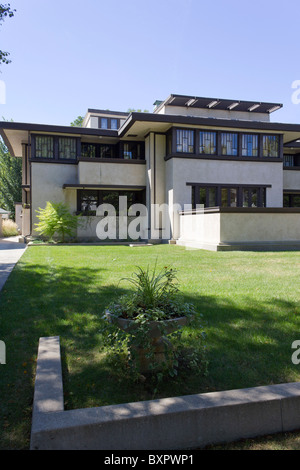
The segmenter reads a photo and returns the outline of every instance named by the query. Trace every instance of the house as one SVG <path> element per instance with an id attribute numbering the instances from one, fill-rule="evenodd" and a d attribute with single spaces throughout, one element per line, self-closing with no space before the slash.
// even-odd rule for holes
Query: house
<path id="1" fill-rule="evenodd" d="M 101 204 L 108 203 L 115 208 L 118 221 L 116 238 L 126 239 L 126 230 L 120 229 L 119 196 L 126 196 L 128 207 L 138 204 L 146 207 L 147 224 L 143 228 L 141 239 L 172 242 L 191 247 L 213 249 L 244 249 L 256 247 L 300 247 L 300 125 L 271 122 L 270 115 L 283 106 L 278 103 L 256 102 L 209 98 L 171 94 L 166 100 L 155 102 L 152 113 L 126 113 L 88 108 L 82 127 L 62 126 L 9 122 L 0 122 L 1 135 L 11 154 L 23 160 L 23 202 L 22 232 L 24 236 L 34 233 L 37 209 L 45 206 L 47 201 L 65 202 L 73 213 L 82 213 L 85 223 L 78 228 L 78 239 L 96 238 L 99 220 L 104 220 L 106 213 L 95 213 Z M 126 223 L 136 220 L 140 213 L 131 213 Z"/>

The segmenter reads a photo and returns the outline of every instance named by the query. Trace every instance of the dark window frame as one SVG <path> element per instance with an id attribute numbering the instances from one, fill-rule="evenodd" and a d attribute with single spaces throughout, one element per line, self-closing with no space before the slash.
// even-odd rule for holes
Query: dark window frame
<path id="1" fill-rule="evenodd" d="M 225 156 L 234 157 L 238 157 L 239 155 L 239 145 L 240 135 L 238 132 L 234 132 L 222 131 L 220 133 L 220 155 Z M 223 149 L 222 138 L 224 136 L 232 136 L 232 137 L 236 136 L 236 154 L 234 153 L 223 153 Z M 227 149 L 227 142 L 226 144 L 226 151 Z"/>
<path id="2" fill-rule="evenodd" d="M 104 202 L 106 202 L 102 200 L 106 193 L 115 193 L 115 195 L 121 196 L 130 194 L 134 195 L 134 201 L 127 205 L 129 206 L 132 204 L 139 203 L 146 204 L 146 189 L 138 190 L 133 190 L 135 189 L 129 190 L 130 189 L 125 190 L 105 189 L 106 190 L 100 189 L 77 189 L 77 214 L 81 214 L 83 216 L 95 216 L 97 211 L 88 211 L 90 210 L 82 211 L 82 195 L 89 192 L 91 193 L 95 193 L 97 198 L 97 207 Z M 118 216 L 118 208 L 114 208 L 116 209 L 116 213 Z"/>
<path id="3" fill-rule="evenodd" d="M 191 194 L 192 208 L 195 209 L 197 205 L 201 204 L 200 199 L 200 189 L 205 189 L 205 201 L 204 206 L 205 208 L 212 207 L 246 207 L 243 204 L 243 191 L 246 190 L 250 196 L 248 205 L 247 207 L 266 207 L 267 201 L 266 189 L 272 186 L 270 185 L 252 185 L 244 184 L 240 185 L 232 184 L 213 184 L 203 183 L 205 184 L 197 183 L 187 183 L 188 186 L 191 186 Z M 213 206 L 209 204 L 209 188 L 216 188 L 216 192 L 215 205 Z M 230 190 L 234 189 L 237 191 L 237 195 L 236 206 L 231 206 Z M 227 190 L 227 205 L 222 205 L 222 190 Z M 253 202 L 252 195 L 254 190 L 257 191 L 257 206 L 252 206 L 251 202 Z"/>
<path id="4" fill-rule="evenodd" d="M 229 160 L 266 161 L 278 162 L 283 161 L 283 134 L 278 134 L 261 132 L 233 131 L 227 131 L 222 129 L 200 128 L 185 128 L 174 126 L 166 133 L 166 155 L 165 160 L 174 157 L 184 157 L 204 159 Z M 187 130 L 194 131 L 194 153 L 184 152 L 177 152 L 177 130 Z M 200 153 L 200 132 L 216 133 L 216 150 L 215 154 L 210 154 Z M 222 154 L 221 139 L 221 134 L 237 134 L 237 155 Z M 278 137 L 278 157 L 263 157 L 263 136 L 274 136 Z M 257 156 L 243 155 L 242 148 L 242 143 L 243 135 L 248 135 L 257 136 L 257 145 L 258 147 Z"/>
<path id="5" fill-rule="evenodd" d="M 196 145 L 195 137 L 195 133 L 196 135 L 195 129 L 185 128 L 175 128 L 175 137 L 176 153 L 180 154 L 184 154 L 191 155 L 195 154 Z M 193 152 L 181 150 L 183 151 L 178 151 L 178 146 L 181 145 L 183 149 L 184 147 L 184 140 L 186 140 L 186 138 L 183 133 L 189 133 L 192 137 L 192 145 L 188 143 L 187 142 L 187 147 L 193 147 Z M 178 143 L 178 132 L 182 132 L 182 144 Z"/>
<path id="6" fill-rule="evenodd" d="M 278 134 L 264 134 L 266 133 L 262 134 L 262 157 L 265 158 L 276 158 L 280 157 L 281 153 L 281 142 L 280 135 Z M 265 150 L 264 139 L 265 138 L 271 138 L 269 137 L 277 138 L 277 156 L 271 155 L 264 155 Z"/>
<path id="7" fill-rule="evenodd" d="M 76 137 L 64 135 L 37 134 L 31 134 L 31 159 L 40 161 L 49 162 L 76 162 L 80 156 L 81 152 L 81 141 L 79 137 Z M 53 157 L 46 157 L 36 156 L 36 139 L 40 137 L 49 138 L 53 139 Z M 74 140 L 76 148 L 76 158 L 61 158 L 59 155 L 59 139 L 70 139 Z"/>
<path id="8" fill-rule="evenodd" d="M 118 130 L 120 127 L 120 118 L 103 116 L 99 116 L 98 119 L 98 127 L 99 129 L 112 130 Z M 106 119 L 107 121 L 107 127 L 101 127 L 101 119 Z M 111 124 L 115 119 L 117 122 L 117 128 L 112 128 L 112 124 Z"/>
<path id="9" fill-rule="evenodd" d="M 218 136 L 217 131 L 211 130 L 212 131 L 204 130 L 199 130 L 198 134 L 199 138 L 199 154 L 202 155 L 215 155 L 217 154 L 218 140 Z M 210 149 L 213 144 L 214 148 L 214 150 L 212 153 L 211 151 L 209 152 L 201 151 L 202 146 L 203 148 L 205 147 L 204 142 L 204 136 L 205 134 L 209 134 L 214 136 L 214 143 L 212 144 L 210 140 Z M 203 142 L 201 145 L 201 134 L 203 134 Z"/>

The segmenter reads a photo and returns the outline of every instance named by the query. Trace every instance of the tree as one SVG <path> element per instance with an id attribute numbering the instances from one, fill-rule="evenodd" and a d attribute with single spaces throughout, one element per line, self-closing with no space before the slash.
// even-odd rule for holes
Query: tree
<path id="1" fill-rule="evenodd" d="M 45 236 L 52 240 L 54 235 L 57 233 L 61 237 L 61 241 L 64 242 L 66 235 L 72 236 L 78 225 L 78 217 L 70 213 L 68 207 L 62 203 L 56 203 L 48 201 L 45 208 L 36 210 L 39 223 L 35 224 L 36 228 L 35 230 Z"/>
<path id="2" fill-rule="evenodd" d="M 7 148 L 3 142 L 0 138 L 0 206 L 7 210 L 11 211 L 13 218 L 15 213 L 15 202 L 20 202 L 22 199 L 22 191 L 21 187 L 22 183 L 22 159 L 20 158 L 12 157 L 9 153 Z"/>
<path id="3" fill-rule="evenodd" d="M 73 127 L 82 127 L 83 122 L 84 118 L 83 116 L 78 116 L 70 125 Z"/>
<path id="4" fill-rule="evenodd" d="M 0 26 L 2 21 L 3 22 L 6 17 L 13 17 L 16 10 L 12 10 L 10 7 L 10 4 L 0 4 Z M 0 64 L 3 63 L 8 64 L 12 61 L 8 59 L 9 54 L 10 55 L 8 52 L 3 51 L 0 50 Z"/>
<path id="5" fill-rule="evenodd" d="M 141 111 L 143 110 L 139 109 L 130 108 L 126 111 L 129 113 L 136 112 L 141 112 L 148 113 L 149 111 L 145 109 L 146 110 Z"/>

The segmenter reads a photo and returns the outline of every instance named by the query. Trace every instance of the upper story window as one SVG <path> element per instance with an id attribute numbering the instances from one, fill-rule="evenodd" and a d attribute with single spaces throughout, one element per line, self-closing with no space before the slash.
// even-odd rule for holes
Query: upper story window
<path id="1" fill-rule="evenodd" d="M 76 160 L 77 156 L 77 145 L 78 139 L 73 137 L 44 136 L 36 135 L 32 137 L 32 158 L 44 159 L 61 160 Z"/>
<path id="2" fill-rule="evenodd" d="M 76 159 L 77 155 L 77 150 L 76 139 L 72 138 L 59 138 L 58 141 L 58 155 L 59 159 Z"/>
<path id="3" fill-rule="evenodd" d="M 194 131 L 192 130 L 177 129 L 176 132 L 176 151 L 182 153 L 194 153 Z"/>
<path id="4" fill-rule="evenodd" d="M 118 128 L 118 119 L 116 119 L 112 118 L 111 121 L 111 126 L 110 126 L 112 130 L 117 130 Z"/>
<path id="5" fill-rule="evenodd" d="M 54 138 L 49 136 L 36 136 L 35 139 L 35 157 L 38 158 L 48 158 L 53 159 L 54 157 Z"/>
<path id="6" fill-rule="evenodd" d="M 242 156 L 250 156 L 257 157 L 258 155 L 258 135 L 252 134 L 242 134 Z"/>
<path id="7" fill-rule="evenodd" d="M 101 158 L 105 159 L 109 158 L 122 159 L 131 159 L 144 160 L 145 156 L 145 151 L 144 142 L 135 142 L 137 141 L 127 142 L 122 141 L 117 144 L 105 144 L 91 143 L 81 142 L 81 158 Z"/>
<path id="8" fill-rule="evenodd" d="M 221 154 L 224 155 L 237 156 L 238 154 L 238 134 L 236 133 L 232 133 L 222 132 L 221 135 Z"/>
<path id="9" fill-rule="evenodd" d="M 291 167 L 295 166 L 295 160 L 294 155 L 284 155 L 284 159 L 283 164 L 284 167 Z"/>
<path id="10" fill-rule="evenodd" d="M 81 157 L 86 158 L 118 158 L 117 153 L 116 145 L 108 144 L 83 143 L 81 143 Z"/>
<path id="11" fill-rule="evenodd" d="M 202 131 L 200 131 L 199 136 L 199 153 L 202 154 L 209 154 L 211 155 L 216 154 L 216 143 L 217 139 L 216 136 L 216 132 Z"/>
<path id="12" fill-rule="evenodd" d="M 263 157 L 278 157 L 279 155 L 279 136 L 277 135 L 264 135 L 263 138 Z"/>
<path id="13" fill-rule="evenodd" d="M 100 118 L 100 128 L 103 129 L 108 129 L 108 119 L 106 118 Z"/>
<path id="14" fill-rule="evenodd" d="M 144 159 L 144 144 L 140 142 L 124 142 L 123 145 L 123 158 L 126 159 Z"/>

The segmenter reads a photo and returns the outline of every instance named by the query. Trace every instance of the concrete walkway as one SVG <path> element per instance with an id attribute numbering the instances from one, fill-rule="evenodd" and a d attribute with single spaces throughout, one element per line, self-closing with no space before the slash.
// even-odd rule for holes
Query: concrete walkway
<path id="1" fill-rule="evenodd" d="M 23 254 L 27 246 L 25 243 L 18 243 L 19 237 L 11 237 L 9 238 L 0 238 L 0 291 L 1 291 L 10 273 L 20 258 Z"/>

